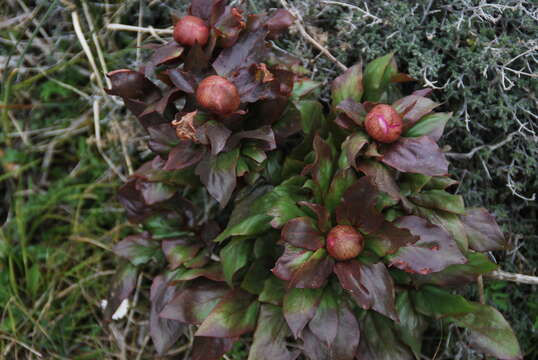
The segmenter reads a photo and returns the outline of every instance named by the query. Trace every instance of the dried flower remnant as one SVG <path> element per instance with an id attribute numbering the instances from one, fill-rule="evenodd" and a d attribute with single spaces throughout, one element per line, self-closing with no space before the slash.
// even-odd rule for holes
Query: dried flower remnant
<path id="1" fill-rule="evenodd" d="M 185 140 L 197 141 L 196 134 L 195 136 L 196 130 L 194 126 L 194 120 L 198 112 L 199 111 L 194 111 L 182 116 L 178 113 L 176 117 L 180 117 L 175 119 L 170 124 L 175 128 L 177 137 L 180 139 Z"/>

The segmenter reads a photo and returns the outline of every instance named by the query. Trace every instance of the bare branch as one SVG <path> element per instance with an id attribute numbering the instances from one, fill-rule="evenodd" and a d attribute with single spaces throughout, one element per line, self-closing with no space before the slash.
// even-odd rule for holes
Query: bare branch
<path id="1" fill-rule="evenodd" d="M 534 276 L 526 275 L 515 273 L 511 273 L 500 270 L 497 270 L 490 273 L 483 275 L 488 278 L 497 280 L 508 281 L 524 284 L 534 285 L 538 285 L 538 277 Z"/>
<path id="2" fill-rule="evenodd" d="M 280 0 L 281 4 L 296 17 L 296 24 L 299 31 L 304 38 L 313 45 L 332 61 L 341 69 L 345 72 L 348 68 L 342 63 L 333 55 L 322 45 L 311 36 L 306 30 L 303 24 L 303 20 L 301 16 L 298 11 L 294 8 L 290 7 L 286 0 Z"/>

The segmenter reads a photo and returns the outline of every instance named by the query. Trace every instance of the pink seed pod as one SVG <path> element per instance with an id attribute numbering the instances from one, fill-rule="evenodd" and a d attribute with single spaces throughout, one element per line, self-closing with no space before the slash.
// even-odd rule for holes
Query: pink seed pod
<path id="1" fill-rule="evenodd" d="M 215 113 L 222 115 L 227 115 L 236 111 L 240 105 L 240 97 L 236 86 L 228 80 L 220 76 L 212 75 L 201 81 L 196 92 L 196 99 L 201 106 Z"/>
<path id="2" fill-rule="evenodd" d="M 207 43 L 209 35 L 209 28 L 202 19 L 194 16 L 185 16 L 178 21 L 175 25 L 173 35 L 174 40 L 180 44 L 188 46 L 192 46 L 197 43 L 203 46 Z"/>
<path id="3" fill-rule="evenodd" d="M 344 261 L 354 258 L 362 252 L 364 245 L 364 238 L 354 227 L 346 225 L 337 225 L 331 229 L 327 237 L 326 247 L 329 254 L 337 260 Z"/>
<path id="4" fill-rule="evenodd" d="M 375 140 L 382 143 L 391 143 L 399 139 L 403 129 L 403 122 L 401 116 L 390 105 L 380 104 L 374 107 L 367 115 L 364 123 L 367 133 Z"/>

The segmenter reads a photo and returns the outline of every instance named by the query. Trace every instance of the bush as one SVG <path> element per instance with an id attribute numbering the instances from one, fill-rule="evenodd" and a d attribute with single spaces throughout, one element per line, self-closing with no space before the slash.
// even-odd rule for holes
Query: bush
<path id="1" fill-rule="evenodd" d="M 393 54 L 378 57 L 364 66 L 357 64 L 335 79 L 330 88 L 321 91 L 325 104 L 318 102 L 321 85 L 305 77 L 307 73 L 294 58 L 269 45 L 266 39 L 276 38 L 294 21 L 287 11 L 279 10 L 268 15 L 247 17 L 239 10 L 215 0 L 193 0 L 190 13 L 213 27 L 207 47 L 181 45 L 173 41 L 156 48 L 142 72 L 120 69 L 109 74 L 113 85 L 109 92 L 122 98 L 147 131 L 155 158 L 142 166 L 120 190 L 119 197 L 131 221 L 140 225 L 141 232 L 127 237 L 115 246 L 114 253 L 128 260 L 118 275 L 106 311 L 109 318 L 134 289 L 139 267 L 155 275 L 151 288 L 150 332 L 157 351 L 163 355 L 191 325 L 197 325 L 192 355 L 194 359 L 219 359 L 243 334 L 255 333 L 249 344 L 249 359 L 296 358 L 300 353 L 311 359 L 391 358 L 421 358 L 424 331 L 438 317 L 467 330 L 473 348 L 502 359 L 521 359 L 520 347 L 508 323 L 494 307 L 468 301 L 448 289 L 476 281 L 478 276 L 497 268 L 484 252 L 506 249 L 505 239 L 493 216 L 483 208 L 465 209 L 462 197 L 447 189 L 458 183 L 450 178 L 444 152 L 437 144 L 452 113 L 433 113 L 440 104 L 429 99 L 430 89 L 417 90 L 404 97 L 396 83 L 413 80 L 397 70 Z M 378 136 L 398 126 L 396 136 Z M 159 79 L 166 89 L 159 89 L 151 79 Z M 388 104 L 382 111 L 376 103 Z M 374 124 L 364 127 L 365 118 Z"/>

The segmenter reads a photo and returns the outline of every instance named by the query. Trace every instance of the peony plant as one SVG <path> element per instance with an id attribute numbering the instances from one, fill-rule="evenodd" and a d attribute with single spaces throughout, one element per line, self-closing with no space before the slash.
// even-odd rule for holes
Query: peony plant
<path id="1" fill-rule="evenodd" d="M 520 347 L 508 323 L 495 308 L 466 299 L 452 291 L 497 268 L 485 253 L 506 248 L 504 237 L 493 216 L 483 208 L 466 209 L 462 197 L 450 191 L 457 182 L 450 178 L 446 158 L 437 143 L 451 114 L 433 112 L 440 105 L 429 99 L 430 89 L 423 89 L 402 97 L 397 83 L 413 80 L 398 71 L 393 53 L 350 68 L 331 83 L 332 104 L 321 104 L 317 99 L 320 85 L 308 79 L 298 61 L 274 49 L 268 40 L 277 38 L 294 20 L 286 10 L 252 16 L 222 0 L 193 0 L 188 14 L 176 22 L 172 41 L 155 49 L 143 70 L 117 70 L 109 74 L 113 86 L 108 92 L 121 97 L 149 134 L 149 146 L 156 156 L 140 167 L 118 193 L 130 221 L 140 225 L 140 232 L 127 237 L 114 247 L 114 252 L 126 260 L 114 282 L 105 315 L 110 318 L 122 301 L 132 294 L 139 270 L 154 275 L 151 287 L 150 333 L 157 352 L 164 355 L 191 326 L 195 333 L 191 356 L 192 360 L 218 360 L 241 339 L 249 345 L 249 360 L 306 358 L 314 360 L 421 359 L 424 332 L 439 318 L 468 330 L 469 344 L 477 350 L 500 359 L 522 359 Z"/>

